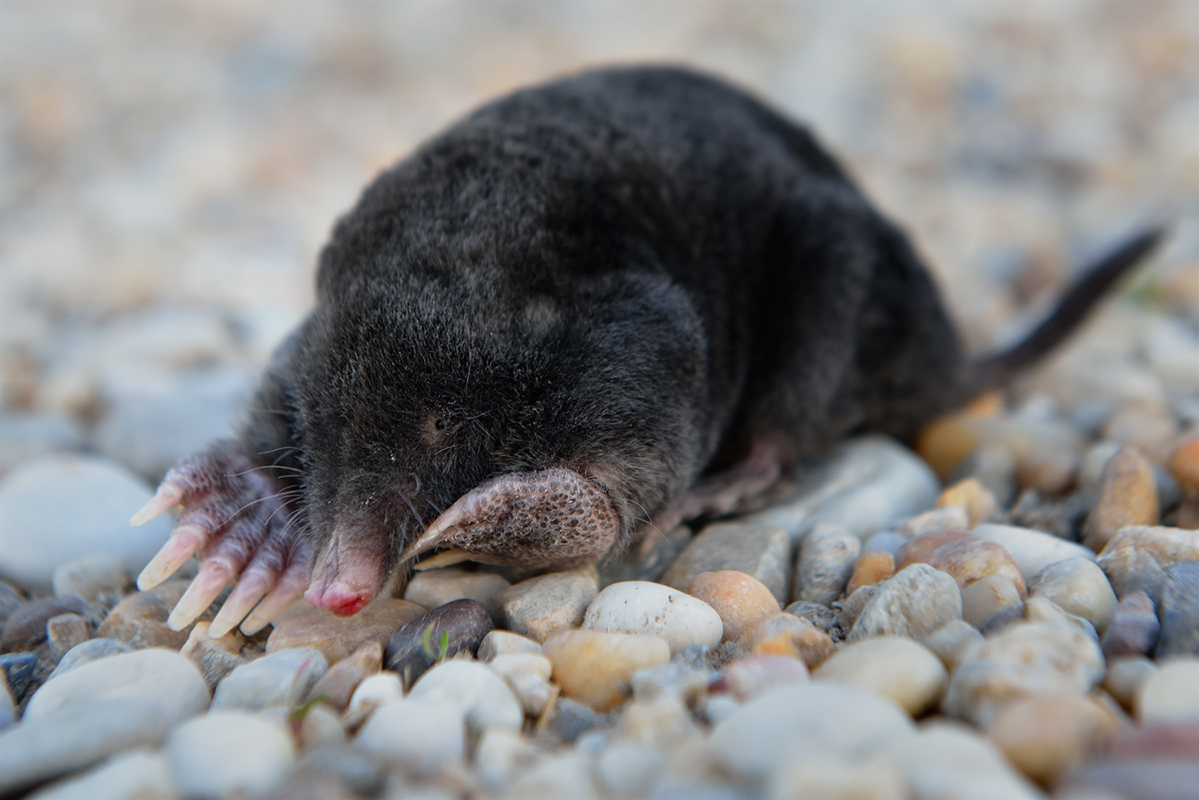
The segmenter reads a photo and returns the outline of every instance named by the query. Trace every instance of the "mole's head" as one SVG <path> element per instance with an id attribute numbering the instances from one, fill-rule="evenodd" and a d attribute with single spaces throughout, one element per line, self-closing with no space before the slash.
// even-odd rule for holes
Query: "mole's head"
<path id="1" fill-rule="evenodd" d="M 638 522 L 646 520 L 695 479 L 702 438 L 697 428 L 703 376 L 700 328 L 679 292 L 652 278 L 621 276 L 601 279 L 563 295 L 525 293 L 516 299 L 475 280 L 477 272 L 451 283 L 429 275 L 357 280 L 341 287 L 336 298 L 324 297 L 299 341 L 295 361 L 297 426 L 305 464 L 304 506 L 315 558 L 307 599 L 343 615 L 356 612 L 377 593 L 400 562 L 434 547 L 455 548 L 482 562 L 558 568 L 594 562 L 623 545 Z"/>

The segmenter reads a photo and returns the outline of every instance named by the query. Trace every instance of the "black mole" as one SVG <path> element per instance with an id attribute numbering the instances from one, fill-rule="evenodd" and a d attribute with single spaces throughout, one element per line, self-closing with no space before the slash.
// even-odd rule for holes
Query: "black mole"
<path id="1" fill-rule="evenodd" d="M 872 430 L 907 439 L 924 423 L 1027 364 L 1060 341 L 1119 274 L 1154 246 L 1155 232 L 1130 241 L 1067 294 L 1052 317 L 1016 349 L 991 359 L 968 361 L 926 269 L 902 233 L 877 212 L 809 132 L 741 91 L 713 78 L 675 67 L 598 70 L 510 95 L 484 106 L 378 177 L 336 227 L 319 260 L 316 308 L 273 357 L 239 434 L 177 464 L 135 523 L 183 504 L 173 536 L 138 579 L 142 589 L 159 583 L 197 552 L 203 566 L 169 621 L 186 626 L 233 579 L 238 583 L 209 632 L 217 637 L 238 624 L 253 633 L 300 595 L 339 614 L 353 614 L 381 591 L 401 561 L 434 546 L 462 549 L 479 561 L 559 568 L 596 561 L 625 547 L 635 533 L 776 496 L 789 483 L 795 459 L 852 432 Z"/>

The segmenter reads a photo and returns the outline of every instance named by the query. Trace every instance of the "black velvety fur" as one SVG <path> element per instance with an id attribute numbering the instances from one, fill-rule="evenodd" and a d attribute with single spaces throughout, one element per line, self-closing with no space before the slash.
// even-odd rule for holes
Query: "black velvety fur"
<path id="1" fill-rule="evenodd" d="M 707 472 L 733 465 L 762 436 L 777 443 L 786 460 L 814 450 L 852 431 L 870 429 L 909 438 L 921 424 L 960 400 L 969 376 L 959 342 L 926 270 L 902 234 L 879 214 L 808 132 L 735 88 L 682 68 L 602 70 L 512 94 L 477 110 L 375 180 L 336 228 L 319 261 L 317 308 L 275 357 L 241 438 L 247 450 L 299 470 L 310 537 L 320 543 L 338 520 L 377 530 L 389 566 L 426 523 L 468 490 L 498 473 L 566 466 L 603 482 L 620 504 L 625 533 L 661 511 Z"/>

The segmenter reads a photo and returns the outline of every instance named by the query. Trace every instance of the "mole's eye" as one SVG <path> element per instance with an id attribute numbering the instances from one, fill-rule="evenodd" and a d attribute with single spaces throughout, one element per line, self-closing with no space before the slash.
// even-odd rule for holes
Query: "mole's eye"
<path id="1" fill-rule="evenodd" d="M 436 430 L 444 430 L 447 425 L 446 419 L 439 418 L 435 421 L 434 426 Z"/>

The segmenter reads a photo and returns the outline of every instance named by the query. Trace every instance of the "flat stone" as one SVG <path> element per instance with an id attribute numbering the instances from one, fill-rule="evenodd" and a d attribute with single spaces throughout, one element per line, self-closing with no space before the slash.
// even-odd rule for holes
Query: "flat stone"
<path id="1" fill-rule="evenodd" d="M 1167 580 L 1167 571 L 1176 563 L 1199 560 L 1199 531 L 1165 527 L 1142 527 L 1122 528 L 1097 556 L 1096 561 L 1108 577 L 1118 597 L 1123 598 L 1125 594 L 1139 590 L 1146 592 L 1155 605 L 1160 603 Z"/>
<path id="2" fill-rule="evenodd" d="M 64 563 L 55 568 L 52 575 L 52 587 L 55 596 L 60 598 L 77 597 L 89 603 L 102 603 L 109 607 L 114 606 L 132 584 L 130 577 L 120 559 L 113 554 L 95 554 Z"/>
<path id="3" fill-rule="evenodd" d="M 877 590 L 855 621 L 846 641 L 855 641 L 876 636 L 892 635 L 920 640 L 953 619 L 960 619 L 962 615 L 961 595 L 956 582 L 951 576 L 925 564 L 913 564 L 878 586 Z"/>
<path id="4" fill-rule="evenodd" d="M 423 607 L 405 600 L 379 598 L 351 617 L 339 617 L 323 609 L 309 607 L 278 622 L 266 643 L 268 654 L 295 648 L 313 648 L 321 651 L 328 663 L 332 664 L 345 658 L 367 641 L 376 641 L 386 646 L 393 634 L 402 626 L 426 612 Z"/>
<path id="5" fill-rule="evenodd" d="M 1110 708 L 1088 696 L 1075 695 L 1071 696 L 1032 696 L 1016 699 L 1002 708 L 988 728 L 987 733 L 1011 763 L 1027 777 L 1045 788 L 1051 789 L 1059 784 L 1064 777 L 1088 760 L 1100 754 L 1120 728 L 1120 721 Z"/>
<path id="6" fill-rule="evenodd" d="M 1067 613 L 1087 619 L 1101 636 L 1108 629 L 1115 615 L 1117 604 L 1116 595 L 1102 570 L 1090 559 L 1074 557 L 1062 560 L 1043 569 L 1029 582 L 1028 589 L 1031 597 L 1039 597 L 1050 601 Z"/>
<path id="7" fill-rule="evenodd" d="M 91 625 L 83 616 L 73 613 L 65 613 L 53 617 L 46 622 L 46 641 L 52 658 L 56 658 L 78 645 L 90 639 Z"/>
<path id="8" fill-rule="evenodd" d="M 255 710 L 279 706 L 290 708 L 299 705 L 307 696 L 312 686 L 329 668 L 323 652 L 310 648 L 292 648 L 271 653 L 235 669 L 218 683 L 212 702 L 212 709 L 236 709 Z"/>
<path id="9" fill-rule="evenodd" d="M 972 583 L 961 590 L 963 616 L 964 620 L 977 628 L 982 629 L 993 617 L 1007 609 L 1021 604 L 1020 590 L 1006 575 L 990 575 Z"/>
<path id="10" fill-rule="evenodd" d="M 1104 661 L 1097 642 L 1074 627 L 1060 623 L 1018 623 L 995 635 L 964 660 L 953 673 L 941 705 L 943 713 L 983 726 L 988 726 L 1003 706 L 1022 695 L 1030 693 L 1052 696 L 1085 694 L 1102 678 Z"/>
<path id="11" fill-rule="evenodd" d="M 1000 575 L 1006 578 L 1015 586 L 1021 599 L 1026 596 L 1026 586 L 1020 568 L 1002 546 L 974 534 L 949 531 L 921 535 L 913 539 L 900 550 L 895 561 L 898 572 L 915 563 L 925 563 L 952 576 L 960 588 L 964 588 L 979 580 L 992 575 Z"/>
<path id="12" fill-rule="evenodd" d="M 1159 659 L 1174 656 L 1199 654 L 1199 561 L 1177 563 L 1168 569 L 1159 612 L 1162 628 L 1154 656 Z"/>
<path id="13" fill-rule="evenodd" d="M 237 710 L 217 710 L 182 725 L 170 734 L 166 747 L 166 754 L 181 794 L 190 798 L 219 798 L 234 794 L 256 794 L 268 792 L 280 784 L 293 766 L 296 756 L 292 738 L 282 726 L 273 724 L 260 716 Z"/>
<path id="14" fill-rule="evenodd" d="M 1094 560 L 1095 554 L 1085 547 L 1037 530 L 1006 525 L 987 524 L 978 527 L 972 532 L 1003 547 L 1019 567 L 1026 584 L 1046 567 L 1068 558 L 1077 557 Z"/>
<path id="15" fill-rule="evenodd" d="M 448 766 L 461 762 L 464 758 L 466 745 L 466 729 L 463 706 L 455 702 L 426 699 L 395 702 L 382 706 L 372 715 L 353 740 L 353 746 L 380 763 L 401 769 L 406 773 L 419 778 L 432 777 Z"/>
<path id="16" fill-rule="evenodd" d="M 849 644 L 834 654 L 813 673 L 812 678 L 815 682 L 828 681 L 874 694 L 892 701 L 915 718 L 938 703 L 947 683 L 948 674 L 940 659 L 930 650 L 910 640 L 896 637 L 880 637 Z"/>
<path id="17" fill-rule="evenodd" d="M 1156 525 L 1160 520 L 1160 509 L 1153 469 L 1148 459 L 1135 448 L 1123 447 L 1106 462 L 1102 476 L 1099 498 L 1088 520 L 1084 537 L 1084 544 L 1097 552 L 1103 549 L 1121 528 L 1132 525 Z"/>
<path id="18" fill-rule="evenodd" d="M 137 592 L 128 596 L 111 610 L 96 632 L 96 637 L 112 639 L 123 642 L 136 649 L 159 647 L 177 650 L 184 646 L 190 633 L 189 627 L 179 631 L 171 630 L 167 624 L 169 614 L 190 584 L 190 580 L 170 580 L 146 591 Z M 218 598 L 199 616 L 198 621 L 210 622 L 214 619 L 224 596 Z"/>
<path id="19" fill-rule="evenodd" d="M 519 729 L 523 721 L 523 710 L 504 680 L 487 667 L 475 661 L 452 660 L 438 664 L 426 672 L 414 685 L 408 697 L 408 701 L 429 701 L 458 703 L 463 709 L 465 721 L 472 734 L 477 735 L 489 728 L 498 726 Z"/>
<path id="20" fill-rule="evenodd" d="M 475 655 L 485 635 L 492 630 L 492 617 L 481 603 L 470 599 L 461 599 L 453 601 L 417 617 L 406 623 L 391 636 L 384 653 L 384 663 L 387 668 L 400 674 L 406 686 L 410 686 L 428 669 L 437 663 L 461 654 Z"/>
<path id="21" fill-rule="evenodd" d="M 70 613 L 86 614 L 89 610 L 87 604 L 79 598 L 43 598 L 25 602 L 9 617 L 0 636 L 0 652 L 22 652 L 32 650 L 47 639 L 46 627 L 49 620 L 61 614 Z"/>
<path id="22" fill-rule="evenodd" d="M 29 700 L 24 713 L 24 721 L 39 719 L 60 710 L 99 700 L 116 699 L 154 703 L 168 719 L 182 720 L 204 711 L 209 705 L 208 691 L 199 672 L 190 661 L 177 653 L 159 649 L 148 649 L 110 657 L 79 666 L 46 682 Z"/>
<path id="23" fill-rule="evenodd" d="M 163 753 L 144 750 L 135 750 L 128 753 L 119 754 L 84 774 L 61 781 L 30 795 L 30 800 L 79 800 L 83 798 L 173 798 L 178 794 L 167 758 Z"/>
<path id="24" fill-rule="evenodd" d="M 63 563 L 96 553 L 117 556 L 128 573 L 137 575 L 170 535 L 171 521 L 166 515 L 140 528 L 129 528 L 129 516 L 149 500 L 153 492 L 142 480 L 115 463 L 100 458 L 71 455 L 46 455 L 23 462 L 0 480 L 0 531 L 20 532 L 20 536 L 8 536 L 0 553 L 0 576 L 30 590 L 50 591 L 54 570 Z"/>
<path id="25" fill-rule="evenodd" d="M 553 664 L 555 680 L 561 687 L 564 694 L 588 705 L 597 711 L 604 712 L 621 704 L 629 694 L 632 677 L 639 670 L 667 663 L 670 659 L 670 647 L 666 641 L 656 636 L 581 630 L 569 630 L 555 634 L 543 644 L 543 651 Z"/>
<path id="26" fill-rule="evenodd" d="M 219 639 L 214 639 L 208 635 L 210 622 L 198 622 L 193 626 L 187 641 L 179 652 L 191 661 L 201 673 L 210 691 L 214 689 L 221 680 L 235 669 L 250 660 L 241 654 L 246 644 L 246 639 L 235 629 Z"/>
<path id="27" fill-rule="evenodd" d="M 355 690 L 365 679 L 381 671 L 384 649 L 378 642 L 372 640 L 363 644 L 348 657 L 334 664 L 311 688 L 307 700 L 319 698 L 321 703 L 325 703 L 340 711 L 344 711 L 349 704 Z"/>
<path id="28" fill-rule="evenodd" d="M 749 575 L 735 571 L 701 572 L 692 582 L 687 592 L 713 608 L 719 616 L 723 626 L 723 641 L 735 641 L 765 618 L 780 613 L 779 604 L 766 586 Z"/>
<path id="29" fill-rule="evenodd" d="M 499 598 L 507 628 L 542 643 L 555 631 L 577 627 L 582 623 L 586 610 L 598 594 L 598 575 L 592 567 L 534 577 L 516 584 L 502 593 Z"/>
<path id="30" fill-rule="evenodd" d="M 1144 655 L 1151 653 L 1157 644 L 1162 629 L 1153 605 L 1146 592 L 1136 591 L 1125 595 L 1118 605 L 1112 622 L 1103 638 L 1102 643 L 1105 657 L 1110 658 Z"/>
<path id="31" fill-rule="evenodd" d="M 862 546 L 861 539 L 844 526 L 821 524 L 812 529 L 805 537 L 800 547 L 796 565 L 797 587 L 794 600 L 828 604 L 840 597 L 851 577 Z"/>
<path id="32" fill-rule="evenodd" d="M 85 664 L 115 655 L 132 652 L 132 648 L 128 645 L 113 639 L 101 638 L 93 638 L 79 644 L 67 652 L 59 661 L 53 672 L 48 676 L 47 680 L 52 679 Z"/>
<path id="33" fill-rule="evenodd" d="M 1135 701 L 1135 712 L 1137 720 L 1143 725 L 1160 724 L 1178 725 L 1183 724 L 1192 725 L 1199 724 L 1199 659 L 1192 657 L 1173 659 L 1164 663 L 1140 685 Z"/>
<path id="34" fill-rule="evenodd" d="M 890 701 L 862 691 L 826 683 L 813 683 L 783 687 L 757 697 L 731 713 L 716 726 L 711 735 L 712 753 L 724 767 L 743 780 L 760 784 L 786 764 L 791 754 L 814 750 L 832 750 L 850 757 L 866 759 L 891 740 L 911 735 L 914 726 L 906 713 Z"/>
<path id="35" fill-rule="evenodd" d="M 798 543 L 819 523 L 842 524 L 863 539 L 876 532 L 886 530 L 911 517 L 932 507 L 940 490 L 940 482 L 925 461 L 911 451 L 885 436 L 871 435 L 850 440 L 838 446 L 827 459 L 819 463 L 805 466 L 802 482 L 793 496 L 777 505 L 740 518 L 747 525 L 779 527 L 786 532 L 791 542 Z M 707 569 L 739 569 L 731 564 Z"/>
<path id="36" fill-rule="evenodd" d="M 714 647 L 720 643 L 723 633 L 723 623 L 715 609 L 695 597 L 659 584 L 648 582 L 625 582 L 611 585 L 598 594 L 587 610 L 583 623 L 583 629 L 604 632 L 636 633 L 659 637 L 668 643 L 672 656 L 696 644 Z"/>
<path id="37" fill-rule="evenodd" d="M 662 576 L 661 583 L 684 592 L 697 575 L 703 572 L 731 570 L 748 574 L 766 586 L 780 604 L 786 602 L 787 576 L 790 558 L 791 544 L 786 532 L 779 528 L 735 523 L 718 523 L 706 527 L 693 539 Z"/>
<path id="38" fill-rule="evenodd" d="M 448 567 L 441 569 L 422 570 L 414 573 L 405 588 L 404 599 L 431 610 L 460 599 L 470 599 L 481 603 L 496 623 L 502 620 L 499 595 L 511 585 L 502 577 L 493 573 L 470 571 L 460 567 Z"/>

